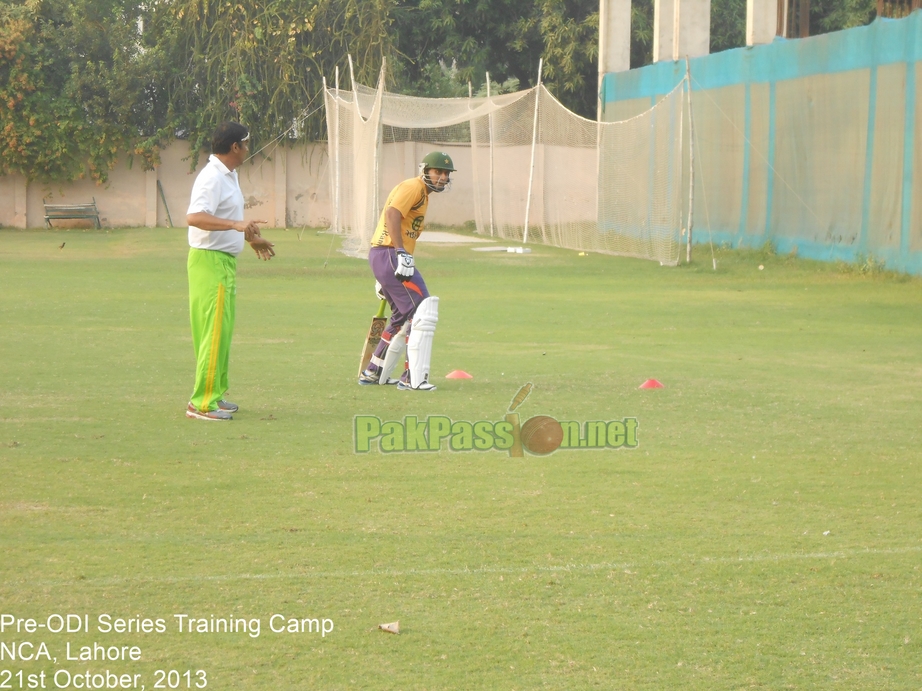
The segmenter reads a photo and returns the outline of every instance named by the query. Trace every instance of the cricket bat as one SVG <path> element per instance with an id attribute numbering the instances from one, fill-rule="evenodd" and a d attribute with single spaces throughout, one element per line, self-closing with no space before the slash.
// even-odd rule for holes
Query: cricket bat
<path id="1" fill-rule="evenodd" d="M 365 341 L 361 355 L 360 366 L 358 372 L 359 376 L 368 366 L 372 355 L 380 340 L 388 319 L 384 315 L 387 301 L 382 299 L 377 313 L 372 319 L 368 334 Z"/>

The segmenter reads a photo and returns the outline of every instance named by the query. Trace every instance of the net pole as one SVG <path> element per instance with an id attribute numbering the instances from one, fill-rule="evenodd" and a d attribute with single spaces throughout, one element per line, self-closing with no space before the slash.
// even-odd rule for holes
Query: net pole
<path id="1" fill-rule="evenodd" d="M 333 123 L 333 116 L 331 112 L 331 105 L 334 101 L 327 84 L 325 75 L 322 75 L 322 91 L 324 99 L 325 117 L 327 125 L 328 143 L 327 156 L 328 154 L 330 169 L 330 188 L 331 214 L 331 223 L 330 230 L 335 233 L 336 229 L 335 206 L 335 157 L 333 151 L 335 144 L 335 131 Z"/>
<path id="2" fill-rule="evenodd" d="M 691 96 L 690 62 L 686 55 L 686 70 L 685 87 L 687 90 L 687 99 L 689 118 L 689 198 L 687 228 L 686 262 L 690 264 L 692 253 L 692 239 L 693 227 L 695 162 L 694 157 L 694 126 Z"/>
<path id="3" fill-rule="evenodd" d="M 350 173 L 349 183 L 351 192 L 350 201 L 351 208 L 348 218 L 350 226 L 350 232 L 354 235 L 358 232 L 357 225 L 366 221 L 358 211 L 356 190 L 357 186 L 356 158 L 356 142 L 357 132 L 363 122 L 359 100 L 357 85 L 354 74 L 354 68 L 352 56 L 348 54 L 348 63 L 352 95 L 352 107 L 350 111 L 351 122 Z"/>
<path id="4" fill-rule="evenodd" d="M 597 116 L 596 125 L 595 158 L 596 171 L 595 178 L 595 209 L 596 232 L 598 235 L 601 231 L 602 207 L 601 209 L 602 199 L 601 189 L 602 143 L 603 136 L 602 133 L 602 100 L 601 91 L 602 75 L 600 71 Z M 604 1 L 601 5 L 605 6 Z"/>
<path id="5" fill-rule="evenodd" d="M 533 132 L 531 154 L 529 178 L 524 225 L 523 244 L 527 244 L 528 240 L 530 210 L 532 198 L 532 191 L 535 163 L 538 128 L 538 119 L 540 99 L 541 81 L 543 62 L 543 57 L 539 61 L 537 83 L 535 89 L 535 106 L 533 122 Z"/>
<path id="6" fill-rule="evenodd" d="M 374 166 L 373 202 L 372 207 L 375 214 L 379 208 L 381 177 L 380 164 L 383 157 L 383 122 L 380 113 L 376 124 Z M 383 57 L 379 75 L 378 90 L 378 97 L 379 103 L 385 90 L 386 57 Z"/>
<path id="7" fill-rule="evenodd" d="M 493 113 L 491 108 L 488 118 L 489 154 L 489 181 L 488 196 L 489 208 L 490 236 L 494 237 L 494 189 L 494 141 L 493 118 Z M 487 100 L 491 101 L 491 95 L 490 74 L 486 71 L 486 78 Z"/>
<path id="8" fill-rule="evenodd" d="M 335 128 L 334 151 L 335 156 L 334 165 L 334 232 L 341 233 L 340 220 L 340 189 L 341 185 L 340 150 L 340 124 L 339 119 L 340 115 L 339 70 L 338 64 L 335 70 L 335 112 L 333 122 Z"/>
<path id="9" fill-rule="evenodd" d="M 337 181 L 336 176 L 336 154 L 337 142 L 336 115 L 333 111 L 338 108 L 337 95 L 335 90 L 328 90 L 325 75 L 323 81 L 325 101 L 327 108 L 326 112 L 329 136 L 328 143 L 328 152 L 330 163 L 330 183 L 331 217 L 331 229 L 333 233 L 338 233 L 338 226 L 336 196 Z"/>
<path id="10" fill-rule="evenodd" d="M 478 155 L 476 150 L 477 142 L 477 128 L 473 119 L 469 119 L 470 166 L 473 192 L 473 198 L 475 233 L 482 227 L 482 219 L 483 215 L 482 202 L 480 191 L 480 183 L 478 167 Z M 473 101 L 472 81 L 468 80 L 468 110 L 472 112 L 475 108 Z"/>

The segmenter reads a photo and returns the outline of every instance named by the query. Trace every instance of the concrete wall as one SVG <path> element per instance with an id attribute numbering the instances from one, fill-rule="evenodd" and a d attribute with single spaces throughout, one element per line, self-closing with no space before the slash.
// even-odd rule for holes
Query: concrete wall
<path id="1" fill-rule="evenodd" d="M 0 226 L 19 228 L 44 227 L 43 198 L 52 203 L 85 203 L 95 198 L 103 227 L 165 227 L 169 225 L 167 206 L 173 227 L 185 227 L 185 217 L 195 176 L 208 159 L 202 155 L 193 172 L 187 142 L 177 142 L 161 153 L 161 164 L 155 171 L 145 171 L 124 157 L 103 186 L 87 180 L 63 184 L 26 183 L 21 176 L 0 176 Z M 290 147 L 279 146 L 257 155 L 239 169 L 240 182 L 246 201 L 245 218 L 266 220 L 270 227 L 327 227 L 331 226 L 330 169 L 326 142 Z M 470 154 L 466 147 L 450 150 L 459 171 L 453 178 L 452 191 L 439 197 L 439 203 L 431 206 L 431 222 L 448 225 L 460 225 L 475 218 L 471 198 L 473 187 Z M 402 160 L 396 175 L 382 181 L 381 203 L 395 183 L 417 174 L 417 164 L 432 145 L 393 144 L 384 146 L 385 158 Z M 53 221 L 55 227 L 88 227 L 92 221 Z M 166 208 L 156 185 L 159 180 L 166 202 Z"/>
<path id="2" fill-rule="evenodd" d="M 654 27 L 653 58 L 654 62 L 678 60 L 688 57 L 702 56 L 709 54 L 710 32 L 710 0 L 654 0 Z"/>
<path id="3" fill-rule="evenodd" d="M 0 227 L 31 228 L 44 226 L 43 199 L 53 203 L 85 203 L 95 198 L 103 227 L 164 227 L 169 225 L 167 210 L 174 226 L 185 227 L 185 217 L 195 176 L 208 159 L 202 155 L 192 171 L 187 142 L 179 141 L 161 153 L 161 165 L 153 171 L 145 171 L 125 155 L 111 173 L 107 184 L 99 185 L 89 180 L 60 184 L 27 183 L 20 175 L 0 177 Z M 256 155 L 239 169 L 241 186 L 246 198 L 246 218 L 267 220 L 273 227 L 328 226 L 331 216 L 327 148 L 325 142 L 292 147 L 276 146 Z M 90 225 L 84 221 L 54 221 L 55 227 L 78 227 Z M 159 180 L 167 206 L 160 197 L 157 185 Z"/>
<path id="4" fill-rule="evenodd" d="M 747 46 L 771 43 L 777 33 L 779 0 L 747 0 L 746 31 L 746 42 Z"/>

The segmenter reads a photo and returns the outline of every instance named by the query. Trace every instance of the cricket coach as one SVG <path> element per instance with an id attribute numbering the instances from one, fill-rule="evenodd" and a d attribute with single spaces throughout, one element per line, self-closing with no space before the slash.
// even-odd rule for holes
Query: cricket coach
<path id="1" fill-rule="evenodd" d="M 275 255 L 273 243 L 261 237 L 258 224 L 266 221 L 244 221 L 244 201 L 236 170 L 247 158 L 249 130 L 239 123 L 225 122 L 216 127 L 212 140 L 212 152 L 207 163 L 194 182 L 187 214 L 189 249 L 188 264 L 190 318 L 196 365 L 194 389 L 186 411 L 186 417 L 205 420 L 230 420 L 239 407 L 224 398 L 228 385 L 228 363 L 235 313 L 237 257 L 248 242 L 259 259 L 268 260 Z"/>

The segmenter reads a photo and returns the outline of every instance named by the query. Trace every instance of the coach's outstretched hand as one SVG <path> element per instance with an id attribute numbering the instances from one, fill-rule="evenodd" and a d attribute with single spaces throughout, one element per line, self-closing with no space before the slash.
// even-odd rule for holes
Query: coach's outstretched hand
<path id="1" fill-rule="evenodd" d="M 412 255 L 398 248 L 397 253 L 397 268 L 395 271 L 395 275 L 400 281 L 407 282 L 412 278 L 415 272 L 415 263 Z"/>
<path id="2" fill-rule="evenodd" d="M 260 236 L 256 238 L 249 243 L 255 252 L 258 258 L 262 259 L 265 261 L 276 255 L 273 249 L 274 243 L 269 242 L 268 240 Z"/>
<path id="3" fill-rule="evenodd" d="M 254 220 L 247 222 L 241 222 L 244 226 L 243 230 L 245 237 L 245 241 L 251 243 L 255 239 L 261 237 L 260 229 L 258 224 L 264 224 L 268 221 L 260 220 Z"/>

